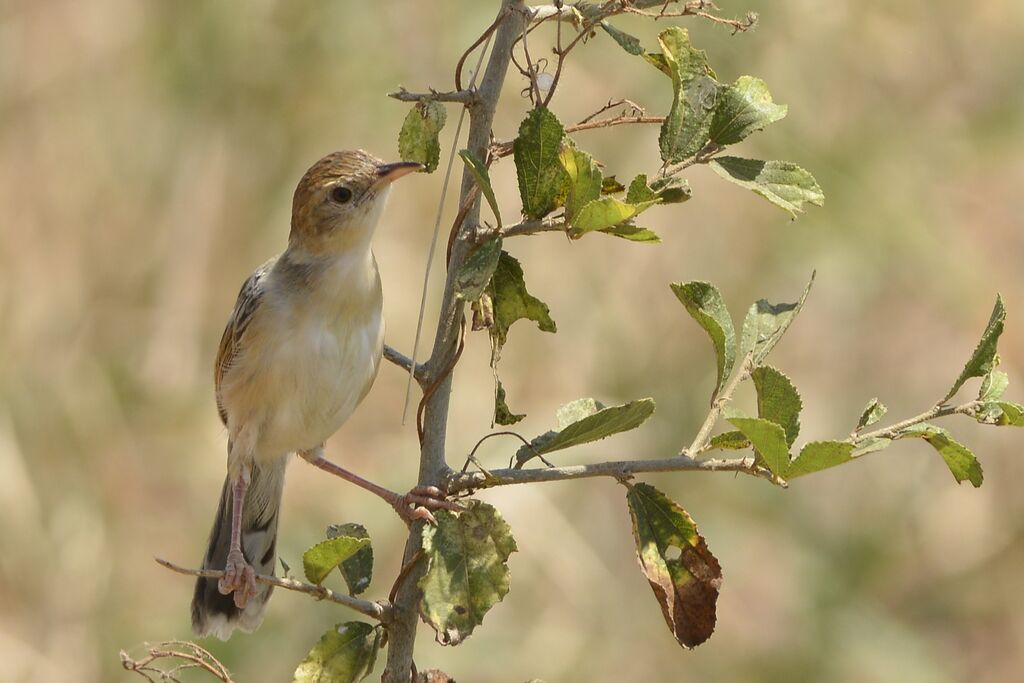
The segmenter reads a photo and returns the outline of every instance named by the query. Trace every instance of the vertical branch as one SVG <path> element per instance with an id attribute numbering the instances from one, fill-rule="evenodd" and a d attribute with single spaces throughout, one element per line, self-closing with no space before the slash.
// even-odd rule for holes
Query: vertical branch
<path id="1" fill-rule="evenodd" d="M 451 250 L 440 315 L 431 357 L 425 364 L 425 386 L 437 385 L 426 400 L 424 415 L 424 436 L 421 449 L 419 476 L 419 485 L 443 486 L 449 471 L 445 458 L 446 429 L 452 381 L 451 365 L 456 353 L 464 306 L 462 301 L 455 296 L 454 276 L 466 257 L 479 221 L 480 201 L 477 197 L 459 227 Z M 521 35 L 529 15 L 523 0 L 502 0 L 491 54 L 479 85 L 476 101 L 469 107 L 470 123 L 467 147 L 477 158 L 486 159 L 494 115 L 511 58 L 511 48 L 516 38 Z M 395 595 L 393 618 L 388 628 L 389 642 L 387 665 L 381 680 L 385 683 L 407 683 L 411 676 L 419 596 L 418 582 L 426 568 L 419 562 L 408 573 Z M 406 562 L 411 562 L 420 547 L 422 522 L 418 522 L 412 527 L 405 551 Z M 460 205 L 464 203 L 475 185 L 472 175 L 466 170 L 462 178 Z"/>

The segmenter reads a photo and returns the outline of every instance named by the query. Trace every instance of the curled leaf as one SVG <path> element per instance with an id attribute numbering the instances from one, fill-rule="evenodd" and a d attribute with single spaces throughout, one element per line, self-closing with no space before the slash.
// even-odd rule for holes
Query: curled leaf
<path id="1" fill-rule="evenodd" d="M 997 357 L 996 353 L 998 340 L 1003 330 L 1006 314 L 1006 310 L 1000 295 L 997 295 L 997 299 L 989 321 L 975 350 L 957 380 L 942 401 L 947 401 L 952 398 L 968 379 L 983 376 L 993 370 L 997 364 Z"/>
<path id="2" fill-rule="evenodd" d="M 360 538 L 349 536 L 339 536 L 321 542 L 308 549 L 303 555 L 303 564 L 305 576 L 311 583 L 320 584 L 330 572 L 361 550 L 370 546 L 370 538 Z"/>
<path id="3" fill-rule="evenodd" d="M 373 551 L 366 528 L 357 522 L 328 526 L 327 533 L 328 539 L 343 537 L 349 537 L 359 539 L 367 539 L 368 543 L 339 565 L 339 569 L 351 595 L 359 595 L 367 589 L 372 579 L 373 561 Z"/>
<path id="4" fill-rule="evenodd" d="M 414 161 L 423 164 L 427 173 L 433 172 L 438 166 L 440 151 L 439 134 L 446 122 L 446 111 L 443 105 L 433 100 L 426 100 L 417 103 L 406 116 L 399 134 L 399 154 L 404 161 Z"/>
<path id="5" fill-rule="evenodd" d="M 717 381 L 712 400 L 724 386 L 732 371 L 736 356 L 736 337 L 731 317 L 719 291 L 714 285 L 708 282 L 693 281 L 685 283 L 674 283 L 670 285 L 674 293 L 692 318 L 706 331 L 712 342 L 716 357 L 717 369 Z"/>
<path id="6" fill-rule="evenodd" d="M 804 202 L 819 206 L 824 204 L 824 195 L 816 180 L 809 172 L 793 163 L 781 161 L 765 161 L 726 156 L 713 158 L 709 164 L 718 175 L 727 180 L 750 190 L 786 211 L 793 218 L 803 211 Z"/>

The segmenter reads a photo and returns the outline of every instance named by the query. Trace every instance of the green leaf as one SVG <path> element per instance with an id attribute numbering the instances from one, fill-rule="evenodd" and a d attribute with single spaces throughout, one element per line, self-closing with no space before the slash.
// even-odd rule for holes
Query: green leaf
<path id="1" fill-rule="evenodd" d="M 477 500 L 464 501 L 466 509 L 458 513 L 442 510 L 435 512 L 437 526 L 425 526 L 422 533 L 422 548 L 428 561 L 427 571 L 418 584 L 423 593 L 420 605 L 420 613 L 436 632 L 438 643 L 456 645 L 470 635 L 476 626 L 480 625 L 486 612 L 506 595 L 509 589 L 508 558 L 517 548 L 509 526 L 494 507 Z"/>
<path id="2" fill-rule="evenodd" d="M 363 593 L 369 585 L 372 579 L 373 561 L 373 550 L 369 541 L 365 546 L 340 564 L 339 568 L 343 578 L 349 590 L 349 594 L 354 596 Z M 363 525 L 356 523 L 345 523 L 345 524 L 329 526 L 326 534 L 328 539 L 347 537 L 369 540 L 368 532 Z"/>
<path id="3" fill-rule="evenodd" d="M 502 228 L 502 220 L 497 202 L 489 176 L 488 170 L 485 164 L 478 159 L 470 150 L 465 149 L 458 152 L 473 177 L 481 192 L 487 201 L 496 220 L 498 228 Z"/>
<path id="4" fill-rule="evenodd" d="M 786 211 L 794 218 L 803 211 L 802 207 L 804 202 L 819 206 L 823 206 L 824 196 L 817 182 L 809 172 L 791 162 L 754 160 L 728 156 L 711 159 L 710 165 L 718 175 L 759 195 Z"/>
<path id="5" fill-rule="evenodd" d="M 883 437 L 874 437 L 863 440 L 857 443 L 851 455 L 854 459 L 867 454 L 883 450 L 892 443 L 892 439 Z"/>
<path id="6" fill-rule="evenodd" d="M 656 406 L 652 398 L 646 398 L 615 406 L 607 407 L 592 398 L 583 398 L 562 406 L 558 412 L 558 429 L 550 431 L 533 439 L 528 447 L 524 445 L 518 451 L 516 457 L 519 467 L 535 456 L 603 439 L 612 435 L 637 428 L 653 414 Z"/>
<path id="7" fill-rule="evenodd" d="M 680 203 L 687 200 L 692 196 L 687 180 L 671 176 L 656 179 L 653 183 L 648 184 L 646 174 L 639 174 L 631 183 L 626 198 L 627 203 L 637 205 L 641 211 L 657 203 Z"/>
<path id="8" fill-rule="evenodd" d="M 998 340 L 1003 330 L 1006 312 L 1001 296 L 997 295 L 997 299 L 989 321 L 978 345 L 955 383 L 943 400 L 945 402 L 952 398 L 968 379 L 983 376 L 992 371 L 998 363 L 996 353 Z"/>
<path id="9" fill-rule="evenodd" d="M 370 546 L 370 540 L 366 538 L 358 538 L 347 536 L 343 536 L 323 541 L 308 549 L 303 555 L 303 564 L 305 576 L 311 583 L 320 584 L 330 572 L 361 550 Z"/>
<path id="10" fill-rule="evenodd" d="M 760 459 L 764 462 L 766 467 L 778 476 L 784 477 L 790 464 L 790 458 L 785 430 L 779 425 L 766 419 L 737 417 L 732 417 L 727 420 L 741 432 L 751 443 Z"/>
<path id="11" fill-rule="evenodd" d="M 711 437 L 709 444 L 710 448 L 717 449 L 740 450 L 751 447 L 750 441 L 740 431 L 730 431 Z"/>
<path id="12" fill-rule="evenodd" d="M 491 281 L 494 316 L 494 324 L 489 328 L 492 339 L 492 364 L 496 363 L 507 339 L 508 331 L 512 324 L 521 319 L 527 319 L 536 322 L 541 331 L 556 333 L 556 325 L 550 314 L 548 306 L 527 292 L 522 268 L 519 262 L 506 252 L 502 251 Z"/>
<path id="13" fill-rule="evenodd" d="M 996 424 L 1002 426 L 1009 426 L 1024 427 L 1024 405 L 1001 401 L 996 403 L 1001 412 Z"/>
<path id="14" fill-rule="evenodd" d="M 561 197 L 567 182 L 566 173 L 559 159 L 564 132 L 563 126 L 547 108 L 539 107 L 530 111 L 520 126 L 519 133 L 513 144 L 513 151 L 524 216 L 533 219 L 541 218 L 559 206 Z"/>
<path id="15" fill-rule="evenodd" d="M 951 438 L 947 430 L 930 424 L 925 423 L 913 426 L 901 432 L 900 437 L 924 438 L 939 453 L 957 482 L 970 481 L 975 488 L 980 487 L 983 482 L 983 472 L 980 464 L 974 455 L 968 448 Z"/>
<path id="16" fill-rule="evenodd" d="M 365 679 L 373 670 L 377 654 L 380 649 L 383 630 L 362 622 L 353 621 L 338 624 L 326 632 L 295 671 L 292 683 L 354 683 Z"/>
<path id="17" fill-rule="evenodd" d="M 993 370 L 984 376 L 981 387 L 979 391 L 978 399 L 982 401 L 997 401 L 1005 392 L 1009 384 L 1009 378 L 1006 373 L 998 370 Z"/>
<path id="18" fill-rule="evenodd" d="M 798 455 L 787 468 L 784 477 L 788 480 L 844 464 L 854 458 L 854 444 L 844 441 L 818 441 L 806 444 Z"/>
<path id="19" fill-rule="evenodd" d="M 635 37 L 619 29 L 605 21 L 600 21 L 600 27 L 610 36 L 628 53 L 635 56 L 639 56 L 644 54 L 644 50 L 639 40 Z"/>
<path id="20" fill-rule="evenodd" d="M 736 337 L 731 317 L 719 291 L 713 284 L 701 281 L 693 281 L 685 283 L 674 283 L 670 285 L 672 290 L 691 316 L 708 334 L 712 342 L 716 356 L 717 368 L 717 380 L 713 398 L 721 391 L 733 369 L 736 356 Z"/>
<path id="21" fill-rule="evenodd" d="M 887 412 L 887 407 L 880 402 L 878 398 L 873 398 L 868 403 L 863 411 L 857 424 L 856 431 L 859 431 L 878 422 Z"/>
<path id="22" fill-rule="evenodd" d="M 720 146 L 724 146 L 740 142 L 751 134 L 762 129 L 769 124 L 784 118 L 787 113 L 787 106 L 774 103 L 765 83 L 761 79 L 749 76 L 741 76 L 734 84 L 723 88 L 720 93 L 710 128 L 710 140 Z"/>
<path id="23" fill-rule="evenodd" d="M 423 164 L 427 173 L 433 172 L 438 166 L 440 150 L 439 134 L 445 124 L 447 112 L 442 104 L 432 100 L 418 102 L 406 116 L 399 134 L 399 153 L 403 161 L 414 161 Z"/>
<path id="24" fill-rule="evenodd" d="M 763 418 L 782 426 L 785 432 L 787 444 L 791 447 L 800 431 L 799 414 L 803 407 L 801 397 L 790 379 L 776 368 L 768 366 L 754 368 L 751 375 L 756 388 L 759 417 Z"/>
<path id="25" fill-rule="evenodd" d="M 601 194 L 614 194 L 622 192 L 626 190 L 625 186 L 618 182 L 615 175 L 602 178 L 601 189 Z"/>
<path id="26" fill-rule="evenodd" d="M 599 232 L 612 235 L 630 241 L 642 243 L 661 243 L 660 237 L 650 229 L 639 227 L 630 222 L 626 222 L 599 231 Z"/>
<path id="27" fill-rule="evenodd" d="M 639 212 L 639 207 L 624 202 L 614 197 L 608 196 L 603 196 L 598 199 L 592 200 L 580 208 L 572 222 L 570 236 L 574 238 L 578 238 L 587 232 L 603 230 L 627 221 Z"/>
<path id="28" fill-rule="evenodd" d="M 691 649 L 706 641 L 714 631 L 716 620 L 716 604 L 722 580 L 721 565 L 707 547 L 693 520 L 685 510 L 659 490 L 647 484 L 639 483 L 628 487 L 627 499 L 638 557 L 641 567 L 660 606 L 669 629 L 681 645 Z"/>
<path id="29" fill-rule="evenodd" d="M 454 280 L 454 286 L 456 294 L 466 300 L 473 301 L 480 298 L 485 291 L 497 268 L 502 250 L 502 241 L 501 237 L 495 237 L 478 246 L 465 260 L 456 273 Z"/>
<path id="30" fill-rule="evenodd" d="M 506 393 L 500 381 L 496 383 L 495 398 L 494 422 L 499 425 L 506 426 L 514 425 L 526 417 L 526 414 L 513 414 L 506 403 Z"/>
<path id="31" fill-rule="evenodd" d="M 752 305 L 745 318 L 741 334 L 739 357 L 744 358 L 750 355 L 754 366 L 761 365 L 773 348 L 778 343 L 802 308 L 814 281 L 815 274 L 813 273 L 800 298 L 796 303 L 771 304 L 766 300 L 759 300 Z"/>
<path id="32" fill-rule="evenodd" d="M 706 52 L 692 48 L 687 30 L 679 27 L 671 27 L 660 34 L 659 41 L 661 45 L 664 65 L 656 64 L 662 70 L 667 69 L 673 84 L 673 102 L 660 131 L 659 144 L 662 159 L 667 163 L 676 163 L 696 154 L 710 141 L 709 132 L 717 101 L 720 86 L 708 66 Z"/>
<path id="33" fill-rule="evenodd" d="M 569 179 L 568 192 L 565 204 L 567 222 L 572 225 L 581 208 L 601 196 L 602 192 L 603 177 L 600 168 L 590 155 L 567 144 L 560 153 L 559 157 Z"/>

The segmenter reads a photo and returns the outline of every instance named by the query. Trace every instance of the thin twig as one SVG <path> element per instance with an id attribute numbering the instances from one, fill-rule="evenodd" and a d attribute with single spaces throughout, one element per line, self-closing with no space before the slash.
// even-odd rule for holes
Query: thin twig
<path id="1" fill-rule="evenodd" d="M 176 673 L 188 669 L 202 669 L 224 683 L 234 683 L 229 672 L 212 654 L 197 644 L 189 641 L 172 640 L 163 642 L 155 646 L 145 644 L 146 654 L 136 659 L 123 650 L 119 652 L 123 669 L 139 674 L 152 683 L 159 681 L 167 683 L 181 683 Z M 171 660 L 175 662 L 170 669 L 163 669 L 155 664 L 162 660 Z"/>
<path id="2" fill-rule="evenodd" d="M 268 575 L 256 575 L 256 581 L 284 589 L 309 594 L 320 600 L 325 600 L 339 604 L 379 621 L 386 623 L 390 617 L 391 607 L 390 603 L 375 602 L 354 597 L 336 592 L 321 585 L 311 584 L 288 578 L 284 578 Z M 191 576 L 220 579 L 224 574 L 223 570 L 200 569 L 191 569 L 177 565 L 161 558 L 154 558 L 157 563 L 175 572 Z"/>
<path id="3" fill-rule="evenodd" d="M 752 370 L 752 351 L 743 358 L 739 368 L 719 394 L 713 400 L 710 411 L 698 431 L 689 447 L 679 454 L 685 456 L 694 456 L 704 451 L 709 441 L 711 431 L 721 415 L 723 409 L 731 399 L 739 385 L 749 377 Z"/>
<path id="4" fill-rule="evenodd" d="M 983 405 L 983 401 L 976 400 L 956 406 L 946 406 L 939 404 L 919 415 L 906 419 L 887 427 L 856 435 L 850 438 L 851 443 L 857 444 L 875 438 L 893 438 L 899 436 L 901 432 L 908 428 L 933 419 L 955 414 L 972 414 L 975 410 Z"/>
<path id="5" fill-rule="evenodd" d="M 408 91 L 405 87 L 400 87 L 398 91 L 388 93 L 388 97 L 407 102 L 415 102 L 430 101 L 460 103 L 467 106 L 472 106 L 477 101 L 477 93 L 473 90 L 460 90 L 445 92 L 440 92 L 433 90 L 427 93 L 416 93 Z"/>
<path id="6" fill-rule="evenodd" d="M 413 363 L 412 359 L 406 356 L 392 347 L 385 344 L 383 352 L 383 357 L 390 362 L 408 372 L 413 367 Z M 415 375 L 417 380 L 421 380 L 425 372 L 425 367 L 421 364 L 416 364 Z"/>
<path id="7" fill-rule="evenodd" d="M 465 490 L 490 488 L 508 485 L 568 480 L 598 477 L 611 477 L 619 480 L 628 479 L 639 473 L 698 471 L 710 472 L 728 471 L 746 474 L 760 478 L 782 487 L 787 487 L 786 483 L 778 478 L 768 469 L 755 465 L 753 457 L 730 459 L 695 459 L 685 456 L 673 456 L 668 458 L 641 460 L 613 461 L 591 464 L 531 469 L 499 469 L 486 472 L 453 473 L 448 484 L 448 493 L 456 493 Z"/>
<path id="8" fill-rule="evenodd" d="M 646 113 L 644 108 L 635 102 L 625 98 L 615 100 L 609 100 L 607 104 L 578 122 L 577 125 L 584 124 L 601 114 L 609 110 L 619 106 L 628 105 L 635 116 L 641 116 Z"/>
<path id="9" fill-rule="evenodd" d="M 665 117 L 657 116 L 620 116 L 592 121 L 587 121 L 565 127 L 565 133 L 569 134 L 582 131 L 631 124 L 660 124 L 665 121 Z M 513 153 L 513 140 L 492 143 L 491 153 L 494 158 L 503 158 Z"/>
<path id="10" fill-rule="evenodd" d="M 564 218 L 555 219 L 553 218 L 546 218 L 542 219 L 534 219 L 503 227 L 500 231 L 486 233 L 479 238 L 486 239 L 494 236 L 495 232 L 502 237 L 508 237 L 534 234 L 544 232 L 565 232 L 566 228 L 566 224 Z"/>

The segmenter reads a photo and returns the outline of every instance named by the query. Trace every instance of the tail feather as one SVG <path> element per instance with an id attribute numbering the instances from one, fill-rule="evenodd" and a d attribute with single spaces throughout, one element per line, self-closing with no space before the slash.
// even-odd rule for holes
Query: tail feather
<path id="1" fill-rule="evenodd" d="M 274 575 L 276 559 L 276 542 L 280 505 L 283 488 L 286 458 L 282 458 L 278 463 L 254 466 L 243 506 L 241 538 L 243 554 L 258 574 Z M 232 595 L 224 595 L 219 592 L 216 579 L 200 577 L 196 582 L 191 608 L 193 631 L 199 636 L 215 635 L 223 640 L 227 640 L 236 628 L 252 633 L 262 622 L 265 608 L 273 587 L 261 584 L 259 593 L 251 598 L 243 610 L 235 606 Z M 221 494 L 220 501 L 203 562 L 203 569 L 223 569 L 226 564 L 231 534 L 232 487 L 226 478 Z"/>

